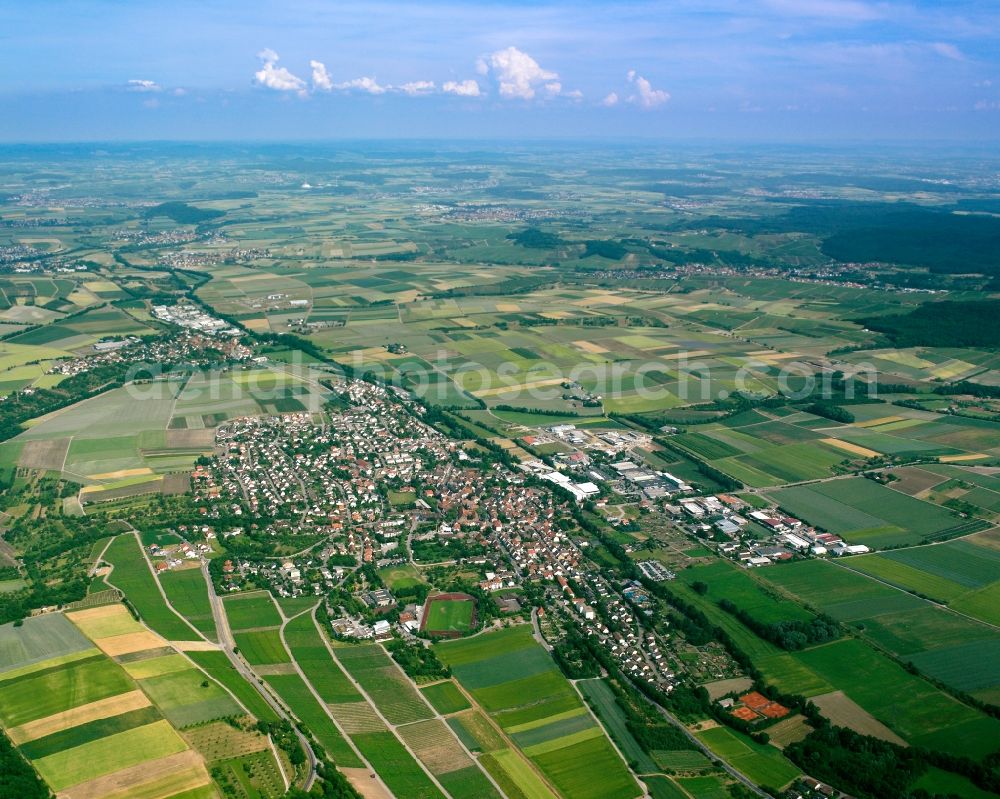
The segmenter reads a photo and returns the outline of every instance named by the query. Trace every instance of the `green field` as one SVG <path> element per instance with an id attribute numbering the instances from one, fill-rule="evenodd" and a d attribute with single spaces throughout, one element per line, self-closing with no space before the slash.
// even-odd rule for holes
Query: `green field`
<path id="1" fill-rule="evenodd" d="M 800 770 L 783 756 L 777 748 L 756 743 L 749 738 L 725 727 L 716 727 L 705 731 L 697 733 L 697 737 L 716 754 L 757 784 L 782 788 L 801 774 Z"/>
<path id="2" fill-rule="evenodd" d="M 200 569 L 185 569 L 181 570 L 170 570 L 159 575 L 160 583 L 174 609 L 212 640 L 216 639 L 216 630 L 206 583 Z"/>
<path id="3" fill-rule="evenodd" d="M 874 548 L 918 543 L 955 535 L 964 529 L 971 529 L 970 524 L 943 508 L 918 500 L 869 480 L 859 477 L 806 486 L 797 486 L 770 492 L 771 497 L 791 514 L 830 532 L 841 535 L 853 543 L 865 544 Z"/>
<path id="4" fill-rule="evenodd" d="M 439 657 L 451 667 L 456 678 L 508 733 L 521 737 L 521 747 L 562 793 L 576 797 L 632 797 L 638 794 L 637 785 L 617 753 L 586 712 L 580 700 L 548 655 L 532 638 L 530 627 L 517 626 L 473 638 L 438 644 Z"/>
<path id="5" fill-rule="evenodd" d="M 239 700 L 256 718 L 266 721 L 278 721 L 278 716 L 255 688 L 249 684 L 231 664 L 224 652 L 207 652 L 189 652 L 187 656 L 214 679 L 234 694 Z"/>
<path id="6" fill-rule="evenodd" d="M 209 721 L 240 714 L 241 710 L 231 696 L 212 680 L 208 680 L 199 669 L 191 668 L 184 670 L 139 680 L 140 685 L 174 726 L 181 728 Z"/>
<path id="7" fill-rule="evenodd" d="M 450 680 L 425 686 L 420 689 L 425 698 L 439 714 L 450 714 L 468 709 L 471 705 L 454 683 Z"/>
<path id="8" fill-rule="evenodd" d="M 380 646 L 374 645 L 349 646 L 335 649 L 337 659 L 349 675 L 357 681 L 391 724 L 403 724 L 432 717 L 431 709 L 395 663 Z"/>
<path id="9" fill-rule="evenodd" d="M 285 629 L 285 639 L 296 663 L 301 667 L 310 683 L 325 702 L 331 704 L 362 701 L 361 695 L 344 672 L 332 658 L 324 643 L 320 633 L 309 614 L 303 614 L 288 623 Z"/>
<path id="10" fill-rule="evenodd" d="M 357 734 L 352 738 L 361 752 L 369 761 L 395 795 L 409 797 L 416 799 L 444 799 L 444 797 L 394 735 L 389 732 Z"/>
<path id="11" fill-rule="evenodd" d="M 106 550 L 105 558 L 114 568 L 107 581 L 123 591 L 148 626 L 168 640 L 195 640 L 198 634 L 166 605 L 156 581 L 134 535 L 126 534 L 117 537 Z"/>
<path id="12" fill-rule="evenodd" d="M 134 765 L 185 750 L 188 746 L 166 721 L 159 721 L 135 729 L 119 733 L 51 755 L 34 762 L 35 767 L 49 785 L 58 790 Z"/>
<path id="13" fill-rule="evenodd" d="M 269 593 L 265 592 L 252 592 L 244 594 L 232 594 L 225 597 L 223 601 L 231 629 L 235 632 L 242 630 L 271 627 L 279 627 L 282 622 L 282 618 Z"/>
<path id="14" fill-rule="evenodd" d="M 291 663 L 291 657 L 282 643 L 279 631 L 275 629 L 267 629 L 269 630 L 234 633 L 234 639 L 241 655 L 252 665 L 261 665 L 283 663 Z"/>
<path id="15" fill-rule="evenodd" d="M 618 703 L 612 690 L 604 680 L 599 679 L 579 680 L 577 686 L 591 705 L 598 718 L 606 728 L 624 756 L 634 767 L 639 774 L 655 773 L 658 769 L 657 765 L 635 739 L 628 727 L 626 716 Z"/>
<path id="16" fill-rule="evenodd" d="M 0 681 L 0 718 L 6 726 L 12 727 L 59 712 L 131 690 L 134 684 L 121 668 L 103 655 L 96 655 L 88 659 L 35 670 L 14 678 Z"/>
<path id="17" fill-rule="evenodd" d="M 316 738 L 335 763 L 344 767 L 361 767 L 362 763 L 334 724 L 327 711 L 316 699 L 304 681 L 296 673 L 285 675 L 273 675 L 266 678 L 267 682 Z"/>
<path id="18" fill-rule="evenodd" d="M 944 587 L 954 587 L 960 596 L 972 590 L 929 572 L 917 570 L 901 561 L 914 560 L 913 552 L 925 560 L 940 550 L 944 562 L 954 557 L 949 547 L 971 548 L 965 541 L 952 543 L 846 559 L 838 562 L 806 561 L 786 565 L 760 573 L 768 581 L 784 588 L 823 612 L 852 625 L 877 644 L 904 660 L 912 663 L 924 673 L 956 689 L 989 701 L 1000 684 L 1000 668 L 995 655 L 1000 649 L 1000 637 L 993 628 L 931 604 L 903 591 L 891 588 L 864 575 L 870 575 L 941 600 Z M 775 672 L 770 665 L 762 662 L 761 666 L 769 675 Z M 791 671 L 780 677 L 787 686 Z"/>

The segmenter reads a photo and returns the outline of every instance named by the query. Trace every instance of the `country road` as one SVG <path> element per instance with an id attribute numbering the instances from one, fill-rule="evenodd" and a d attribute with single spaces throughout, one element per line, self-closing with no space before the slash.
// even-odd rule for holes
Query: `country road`
<path id="1" fill-rule="evenodd" d="M 265 690 L 261 687 L 258 675 L 234 652 L 235 642 L 221 598 L 217 594 L 209 572 L 207 562 L 203 562 L 201 568 L 206 583 L 214 620 L 222 649 L 235 669 L 253 686 L 282 719 L 291 720 L 289 715 L 281 704 Z M 309 773 L 305 781 L 304 790 L 308 792 L 315 782 L 317 775 L 317 760 L 316 755 L 309 742 L 293 722 L 293 729 L 308 759 Z"/>

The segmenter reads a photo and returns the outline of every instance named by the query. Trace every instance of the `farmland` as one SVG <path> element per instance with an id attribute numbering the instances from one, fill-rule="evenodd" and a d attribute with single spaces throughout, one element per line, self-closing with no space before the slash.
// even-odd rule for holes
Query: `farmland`
<path id="1" fill-rule="evenodd" d="M 884 154 L 746 153 L 723 157 L 694 150 L 528 147 L 507 151 L 314 145 L 293 151 L 113 147 L 99 155 L 53 151 L 55 178 L 26 151 L 6 162 L 0 202 L 0 390 L 3 406 L 0 608 L 23 627 L 0 626 L 0 717 L 16 746 L 67 799 L 105 797 L 272 799 L 309 778 L 291 724 L 360 789 L 433 799 L 638 797 L 642 774 L 653 797 L 727 797 L 734 785 L 708 752 L 760 785 L 784 786 L 805 767 L 795 747 L 812 734 L 798 706 L 781 721 L 727 713 L 718 702 L 768 688 L 809 699 L 827 720 L 878 740 L 991 763 L 999 732 L 1000 485 L 1000 357 L 984 338 L 996 299 L 995 265 L 968 242 L 996 223 L 992 171 L 958 159 L 945 168 L 914 161 L 889 178 Z M 833 557 L 776 531 L 789 526 L 804 535 L 811 526 L 873 551 Z M 973 795 L 981 788 L 962 774 L 930 768 L 910 788 Z M 702 751 L 651 703 L 645 717 L 623 698 L 639 685 L 707 749 Z M 580 503 L 536 478 L 588 484 Z M 924 247 L 895 245 L 925 229 L 939 232 Z M 228 624 L 217 628 L 209 591 L 218 596 Z M 266 721 L 279 757 L 253 726 Z M 186 312 L 212 317 L 184 330 Z M 705 502 L 701 517 L 680 503 Z"/>
<path id="2" fill-rule="evenodd" d="M 862 478 L 854 478 L 812 486 L 799 486 L 774 491 L 770 494 L 780 506 L 827 531 L 842 535 L 848 540 L 875 548 L 919 543 L 950 537 L 972 531 L 974 527 L 943 508 L 915 499 Z"/>
<path id="3" fill-rule="evenodd" d="M 189 747 L 168 718 L 164 718 L 165 709 L 109 657 L 99 652 L 64 615 L 56 614 L 25 622 L 22 627 L 2 626 L 0 635 L 9 645 L 4 650 L 15 655 L 5 662 L 6 669 L 0 676 L 0 717 L 11 736 L 51 788 L 68 796 L 105 795 L 111 788 L 155 791 L 157 796 L 170 796 L 189 789 L 210 790 L 210 778 L 201 757 Z M 85 615 L 80 621 L 91 620 L 81 629 L 114 633 L 116 628 L 103 608 L 104 621 Z M 119 611 L 131 620 L 123 608 L 111 606 L 110 611 Z M 226 709 L 229 714 L 240 710 L 234 705 Z M 70 658 L 73 649 L 81 657 Z"/>
<path id="4" fill-rule="evenodd" d="M 466 641 L 439 644 L 440 657 L 451 666 L 458 681 L 466 688 L 559 790 L 569 796 L 635 797 L 638 788 L 618 755 L 611 747 L 601 728 L 591 719 L 579 698 L 558 672 L 549 658 L 534 641 L 527 627 L 515 627 Z"/>
<path id="5" fill-rule="evenodd" d="M 197 637 L 197 633 L 166 605 L 156 580 L 134 535 L 125 534 L 116 538 L 105 552 L 105 559 L 114 567 L 110 579 L 114 586 L 122 590 L 149 626 L 166 638 L 172 640 L 189 640 Z"/>
<path id="6" fill-rule="evenodd" d="M 906 566 L 906 561 L 938 563 L 937 554 L 940 549 L 940 569 L 945 569 L 950 557 L 949 548 L 956 553 L 970 552 L 965 571 L 975 573 L 974 546 L 960 540 L 932 548 L 919 548 L 853 558 L 841 564 L 813 563 L 792 564 L 767 574 L 768 580 L 798 596 L 816 608 L 857 628 L 875 643 L 914 665 L 926 674 L 959 690 L 988 700 L 994 696 L 1000 683 L 1000 674 L 993 668 L 996 637 L 992 628 L 934 605 L 918 597 L 867 578 L 866 573 L 921 594 L 933 594 L 942 578 Z"/>

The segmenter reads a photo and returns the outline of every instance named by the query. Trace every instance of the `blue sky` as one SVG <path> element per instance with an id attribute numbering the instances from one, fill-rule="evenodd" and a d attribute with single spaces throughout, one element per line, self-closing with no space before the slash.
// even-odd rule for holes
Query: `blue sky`
<path id="1" fill-rule="evenodd" d="M 14 140 L 426 137 L 490 138 L 631 136 L 664 139 L 831 140 L 942 139 L 978 141 L 1000 139 L 1000 4 L 992 0 L 675 0 L 671 2 L 382 2 L 125 0 L 34 0 L 0 5 L 0 140 Z"/>

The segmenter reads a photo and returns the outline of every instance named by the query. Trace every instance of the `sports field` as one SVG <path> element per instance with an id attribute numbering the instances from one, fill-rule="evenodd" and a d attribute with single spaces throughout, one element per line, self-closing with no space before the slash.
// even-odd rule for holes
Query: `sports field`
<path id="1" fill-rule="evenodd" d="M 438 598 L 433 596 L 428 598 L 425 605 L 421 628 L 431 634 L 440 633 L 464 633 L 472 629 L 475 617 L 475 601 L 472 597 L 460 598 Z"/>

